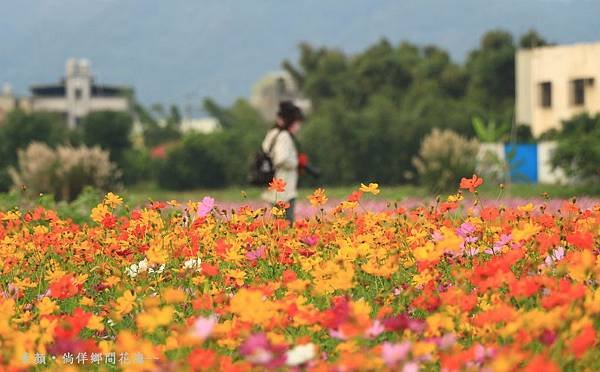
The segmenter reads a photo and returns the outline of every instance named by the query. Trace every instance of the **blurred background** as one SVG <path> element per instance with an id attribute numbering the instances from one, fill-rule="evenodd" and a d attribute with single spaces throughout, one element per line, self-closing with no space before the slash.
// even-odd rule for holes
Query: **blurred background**
<path id="1" fill-rule="evenodd" d="M 600 194 L 600 2 L 580 0 L 430 0 L 410 1 L 362 0 L 303 1 L 95 0 L 25 0 L 0 4 L 0 192 L 5 203 L 46 195 L 53 200 L 71 201 L 114 189 L 138 199 L 195 199 L 206 191 L 226 200 L 240 199 L 240 189 L 251 200 L 260 192 L 246 184 L 250 162 L 273 120 L 279 100 L 293 99 L 308 115 L 299 138 L 312 163 L 322 170 L 322 178 L 302 177 L 303 190 L 327 185 L 333 196 L 342 197 L 359 182 L 378 182 L 386 187 L 386 198 L 396 200 L 408 196 L 426 197 L 454 190 L 461 177 L 477 173 L 487 181 L 482 194 L 495 196 L 501 183 L 510 195 L 528 197 L 547 192 L 556 197 Z"/>

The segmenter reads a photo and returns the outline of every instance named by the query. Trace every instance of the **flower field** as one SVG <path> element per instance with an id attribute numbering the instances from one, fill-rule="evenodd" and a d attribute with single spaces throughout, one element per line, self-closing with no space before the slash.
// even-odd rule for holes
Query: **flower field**
<path id="1" fill-rule="evenodd" d="M 26 211 L 0 211 L 0 257 L 3 263 L 0 279 L 0 364 L 2 370 L 52 369 L 62 371 L 82 369 L 242 371 L 272 369 L 323 371 L 380 370 L 473 370 L 514 371 L 600 370 L 599 332 L 600 328 L 600 205 L 583 205 L 574 200 L 555 205 L 543 199 L 510 206 L 478 200 L 476 189 L 482 181 L 476 177 L 461 181 L 460 191 L 428 205 L 369 207 L 366 194 L 378 195 L 378 184 L 363 185 L 341 202 L 331 206 L 325 190 L 317 189 L 308 201 L 314 213 L 297 220 L 292 229 L 283 217 L 284 202 L 268 211 L 247 206 L 223 209 L 209 196 L 196 203 L 156 202 L 139 209 L 129 209 L 120 197 L 110 193 L 90 213 L 92 223 L 77 224 L 41 207 Z"/>

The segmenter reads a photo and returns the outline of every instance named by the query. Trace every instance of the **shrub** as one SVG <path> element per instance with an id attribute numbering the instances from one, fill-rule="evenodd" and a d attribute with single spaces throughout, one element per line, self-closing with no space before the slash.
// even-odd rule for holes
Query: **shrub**
<path id="1" fill-rule="evenodd" d="M 28 195 L 35 195 L 42 193 L 51 193 L 63 200 L 72 200 L 82 191 L 85 186 L 91 186 L 106 190 L 118 176 L 116 165 L 110 162 L 109 153 L 96 146 L 91 148 L 84 146 L 79 147 L 63 146 L 58 146 L 55 151 L 43 143 L 33 142 L 25 150 L 18 150 L 18 169 L 11 168 L 9 172 L 15 187 L 23 187 Z"/>
<path id="2" fill-rule="evenodd" d="M 556 135 L 557 139 L 557 147 L 552 158 L 552 164 L 554 168 L 562 168 L 569 177 L 576 180 L 593 185 L 597 185 L 600 180 L 600 114 L 593 116 L 586 114 L 582 114 L 562 123 L 562 131 Z"/>
<path id="3" fill-rule="evenodd" d="M 434 128 L 432 132 L 424 138 L 421 144 L 418 157 L 413 158 L 413 164 L 417 170 L 420 182 L 435 191 L 444 191 L 452 187 L 459 181 L 461 177 L 468 176 L 475 172 L 476 164 L 476 160 L 479 148 L 479 142 L 476 140 L 469 140 L 450 130 L 441 130 Z"/>
<path id="4" fill-rule="evenodd" d="M 158 177 L 159 186 L 169 189 L 174 189 L 178 190 L 202 187 L 212 188 L 221 187 L 226 184 L 226 178 L 223 165 L 211 150 L 211 136 L 202 134 L 191 134 L 184 137 L 183 141 L 168 150 L 167 157 L 160 166 Z"/>

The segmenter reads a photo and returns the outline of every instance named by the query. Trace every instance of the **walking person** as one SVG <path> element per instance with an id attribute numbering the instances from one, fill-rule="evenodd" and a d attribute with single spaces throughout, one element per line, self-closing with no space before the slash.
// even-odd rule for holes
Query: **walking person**
<path id="1" fill-rule="evenodd" d="M 289 101 L 282 101 L 279 105 L 279 109 L 277 113 L 275 126 L 268 131 L 262 143 L 262 150 L 270 156 L 275 170 L 274 178 L 283 180 L 286 184 L 284 192 L 276 192 L 272 190 L 265 190 L 262 195 L 263 200 L 273 204 L 279 201 L 283 201 L 289 203 L 289 207 L 286 211 L 285 217 L 293 226 L 294 218 L 295 203 L 298 194 L 297 192 L 299 169 L 307 166 L 307 159 L 305 154 L 299 154 L 297 143 L 295 136 L 300 130 L 304 117 L 301 109 Z"/>

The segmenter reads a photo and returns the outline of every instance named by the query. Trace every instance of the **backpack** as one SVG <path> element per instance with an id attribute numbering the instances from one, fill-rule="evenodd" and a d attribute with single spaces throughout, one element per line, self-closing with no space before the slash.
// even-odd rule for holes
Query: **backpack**
<path id="1" fill-rule="evenodd" d="M 282 130 L 279 131 L 272 140 L 267 152 L 265 152 L 261 146 L 260 150 L 255 155 L 254 160 L 250 168 L 249 179 L 250 184 L 257 186 L 264 187 L 268 185 L 272 180 L 274 178 L 275 170 L 271 157 L 271 153 L 278 137 Z"/>

